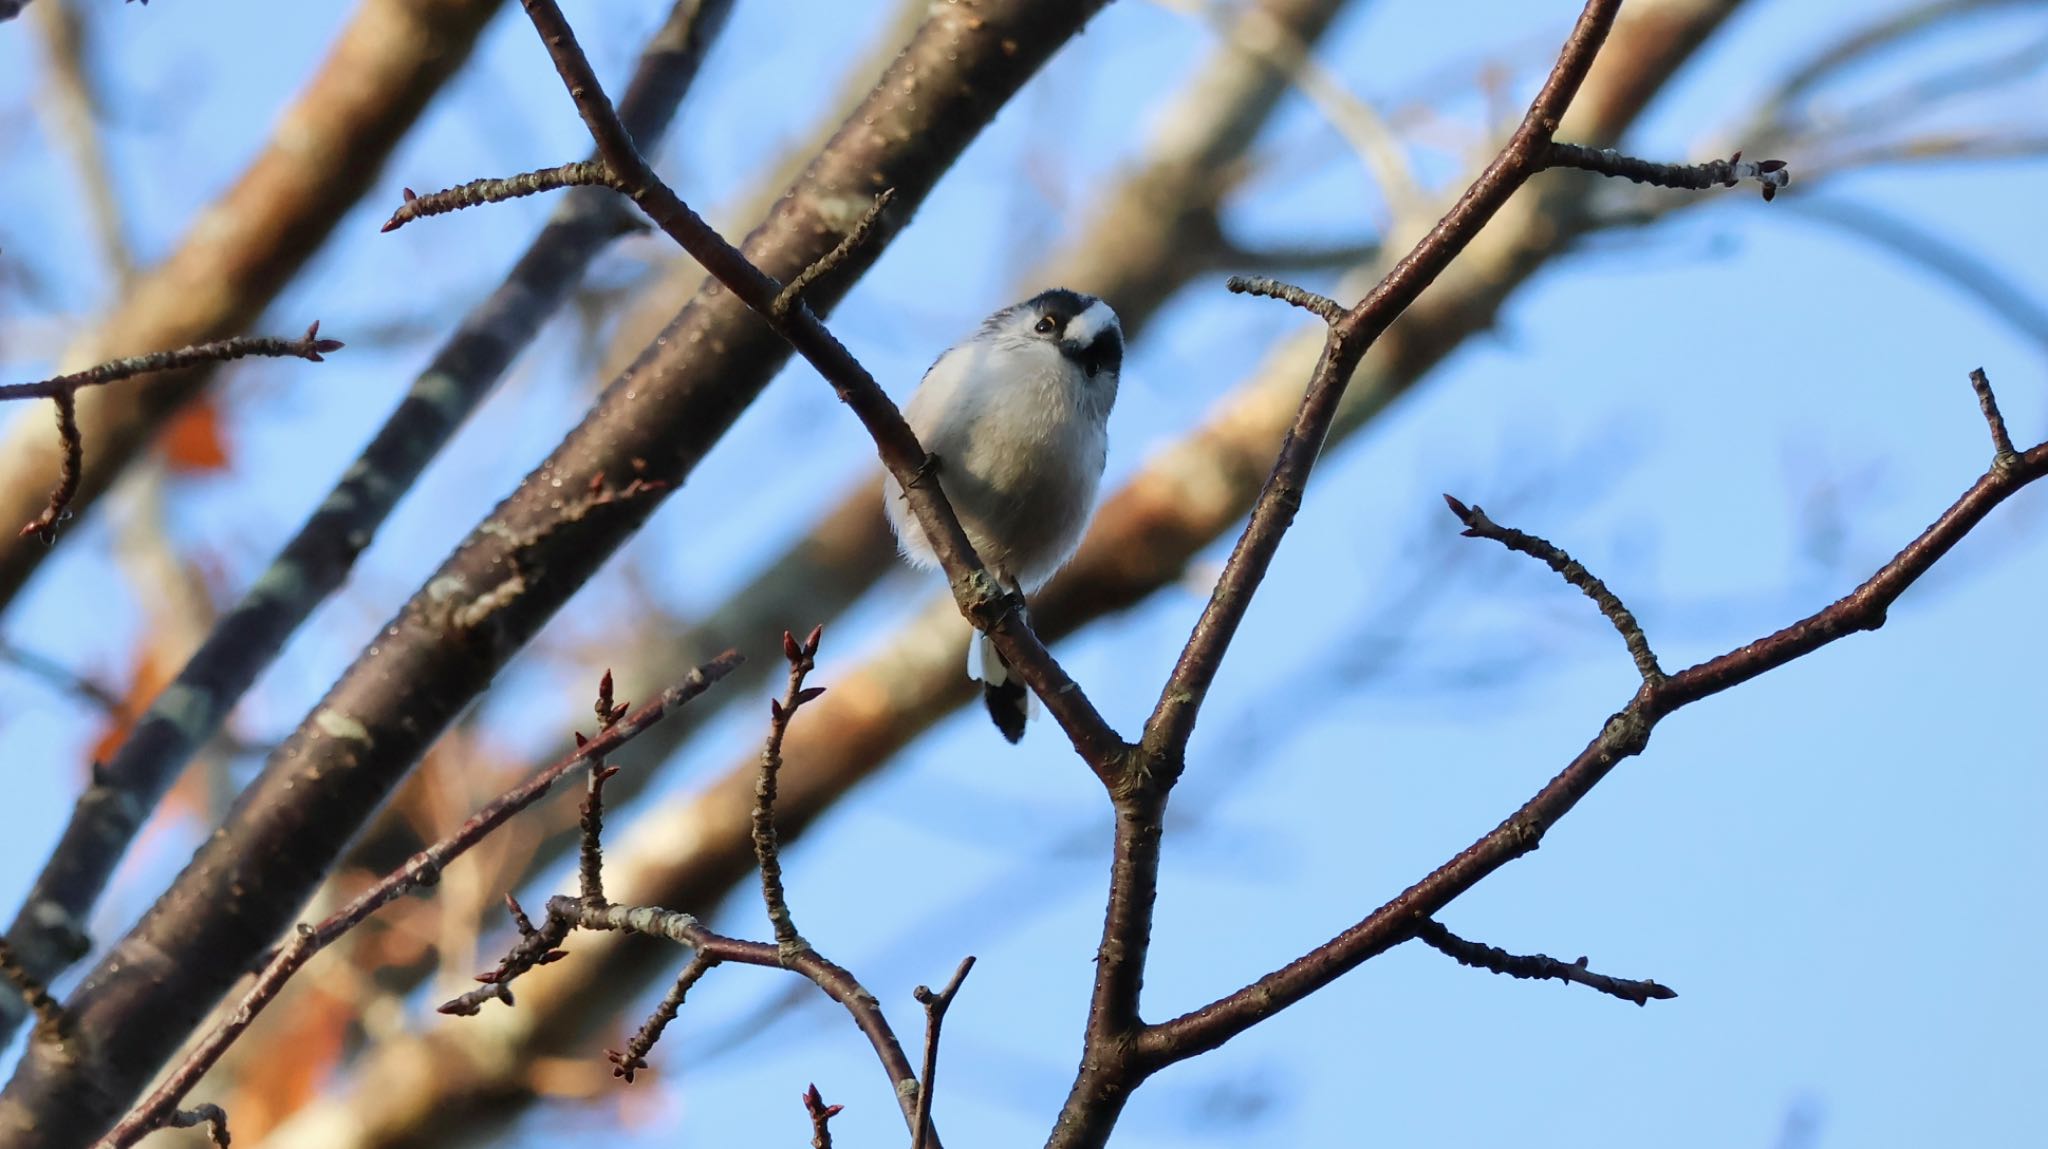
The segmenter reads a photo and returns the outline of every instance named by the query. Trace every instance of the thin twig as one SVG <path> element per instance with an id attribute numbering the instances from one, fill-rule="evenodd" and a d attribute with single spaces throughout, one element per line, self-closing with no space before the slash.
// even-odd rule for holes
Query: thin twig
<path id="1" fill-rule="evenodd" d="M 602 903 L 605 899 L 602 878 L 603 785 L 618 770 L 605 764 L 601 757 L 590 761 L 585 796 L 579 812 L 579 892 L 586 900 Z M 630 704 L 614 702 L 614 679 L 608 668 L 601 677 L 594 707 L 601 731 L 610 729 L 626 716 Z M 585 739 L 579 732 L 576 736 L 580 747 Z"/>
<path id="2" fill-rule="evenodd" d="M 312 956 L 393 900 L 437 882 L 440 871 L 517 813 L 542 798 L 562 776 L 601 758 L 699 695 L 739 666 L 739 654 L 729 651 L 693 670 L 685 679 L 630 716 L 580 744 L 577 749 L 478 811 L 451 835 L 421 851 L 315 927 L 300 924 L 291 942 L 270 958 L 238 1005 L 188 1054 L 183 1062 L 144 1100 L 99 1141 L 95 1149 L 124 1149 L 164 1123 L 182 1099 Z M 515 917 L 529 931 L 531 926 L 513 902 Z"/>
<path id="3" fill-rule="evenodd" d="M 2016 452 L 1987 375 L 1981 367 L 1971 372 L 1970 379 L 1992 439 L 1997 464 L 2004 465 L 2016 457 Z"/>
<path id="4" fill-rule="evenodd" d="M 785 630 L 782 643 L 789 669 L 787 690 L 782 701 L 770 699 L 771 725 L 762 753 L 756 788 L 756 800 L 752 813 L 752 839 L 761 878 L 764 905 L 780 950 L 790 962 L 811 948 L 798 932 L 787 902 L 779 857 L 779 845 L 774 813 L 778 774 L 782 764 L 782 747 L 789 723 L 798 709 L 825 693 L 822 687 L 805 688 L 805 680 L 814 667 L 823 629 L 819 624 L 801 643 Z"/>
<path id="5" fill-rule="evenodd" d="M 1110 889 L 1085 1035 L 1082 1065 L 1054 1131 L 1052 1149 L 1076 1149 L 1104 1144 L 1128 1093 L 1152 1071 L 1151 1058 L 1137 1057 L 1137 1039 L 1153 1031 L 1141 1021 L 1138 1007 L 1151 936 L 1167 799 L 1181 771 L 1202 702 L 1293 518 L 1351 377 L 1366 350 L 1466 247 L 1520 186 L 1540 170 L 1544 149 L 1602 45 L 1619 8 L 1619 0 L 1588 0 L 1547 78 L 1506 145 L 1438 223 L 1351 309 L 1331 323 L 1325 346 L 1263 489 L 1146 725 L 1142 742 L 1113 786 L 1116 822 Z"/>
<path id="6" fill-rule="evenodd" d="M 1763 200 L 1769 201 L 1790 182 L 1789 166 L 1782 160 L 1743 161 L 1739 150 L 1728 161 L 1717 160 L 1699 164 L 1664 163 L 1640 159 L 1613 150 L 1552 141 L 1544 154 L 1543 165 L 1548 168 L 1572 168 L 1664 188 L 1683 190 L 1704 190 L 1716 187 L 1733 187 L 1745 179 L 1760 183 Z"/>
<path id="7" fill-rule="evenodd" d="M 269 337 L 240 337 L 109 361 L 81 371 L 28 383 L 0 385 L 0 401 L 43 398 L 54 400 L 60 440 L 64 453 L 59 481 L 43 510 L 20 529 L 20 537 L 34 536 L 46 543 L 54 542 L 56 525 L 66 519 L 82 480 L 83 444 L 76 417 L 76 392 L 85 387 L 102 385 L 142 375 L 249 357 L 293 357 L 321 363 L 324 355 L 343 348 L 341 341 L 319 337 L 319 324 L 316 320 L 298 340 Z"/>
<path id="8" fill-rule="evenodd" d="M 637 1071 L 648 1067 L 647 1055 L 658 1041 L 667 1026 L 678 1014 L 690 990 L 702 977 L 719 963 L 717 958 L 698 950 L 685 966 L 666 995 L 646 1021 L 621 1051 L 606 1050 L 606 1054 L 613 1066 L 613 1074 L 630 1084 L 635 1081 Z"/>
<path id="9" fill-rule="evenodd" d="M 447 189 L 420 194 L 409 188 L 402 189 L 403 203 L 380 228 L 380 232 L 389 233 L 415 220 L 569 187 L 585 186 L 616 187 L 615 183 L 602 160 L 585 160 L 505 177 L 476 179 Z"/>
<path id="10" fill-rule="evenodd" d="M 304 335 L 294 339 L 271 337 L 239 337 L 113 360 L 76 372 L 27 383 L 0 385 L 0 401 L 57 397 L 89 386 L 102 385 L 152 373 L 182 369 L 204 363 L 226 362 L 247 357 L 295 358 L 322 363 L 324 355 L 344 348 L 342 341 L 320 337 L 318 320 L 311 324 Z"/>
<path id="11" fill-rule="evenodd" d="M 1643 1007 L 1649 999 L 1665 1000 L 1677 998 L 1676 992 L 1652 980 L 1620 979 L 1588 970 L 1588 959 L 1582 956 L 1575 962 L 1566 962 L 1543 955 L 1516 955 L 1499 948 L 1460 937 L 1432 918 L 1424 918 L 1416 924 L 1415 937 L 1466 966 L 1483 969 L 1521 979 L 1538 980 L 1555 979 L 1582 985 Z"/>
<path id="12" fill-rule="evenodd" d="M 561 960 L 568 955 L 561 947 L 571 929 L 571 922 L 549 915 L 541 926 L 536 927 L 512 894 L 506 893 L 505 900 L 519 938 L 494 969 L 475 976 L 481 986 L 456 996 L 437 1007 L 437 1012 L 451 1016 L 474 1016 L 488 1001 L 497 1000 L 509 1007 L 517 1005 L 510 984 L 529 970 Z M 600 900 L 585 902 L 596 907 L 608 904 Z"/>
<path id="13" fill-rule="evenodd" d="M 82 436 L 77 422 L 75 391 L 67 391 L 52 396 L 60 442 L 63 451 L 58 482 L 52 491 L 43 510 L 19 529 L 17 537 L 33 536 L 46 545 L 54 543 L 57 525 L 70 517 L 70 508 L 82 481 L 83 457 Z"/>
<path id="14" fill-rule="evenodd" d="M 864 244 L 895 194 L 894 189 L 884 189 L 873 201 L 863 215 L 830 252 L 803 270 L 777 295 L 770 308 L 777 317 L 785 317 L 800 301 L 813 283 L 839 266 Z"/>
<path id="15" fill-rule="evenodd" d="M 1590 599 L 1621 636 L 1645 683 L 1660 682 L 1665 676 L 1640 624 L 1617 596 L 1598 578 L 1561 548 L 1542 538 L 1494 523 L 1479 506 L 1466 504 L 1446 493 L 1443 497 L 1451 512 L 1464 524 L 1464 536 L 1491 539 L 1514 551 L 1531 556 L 1543 562 Z"/>
<path id="16" fill-rule="evenodd" d="M 843 1105 L 826 1105 L 815 1084 L 811 1084 L 803 1094 L 802 1099 L 813 1126 L 812 1149 L 831 1149 L 832 1141 L 829 1125 L 831 1119 L 843 1110 Z"/>
<path id="17" fill-rule="evenodd" d="M 439 1007 L 443 1013 L 467 1014 L 494 997 L 510 1002 L 510 994 L 497 992 L 521 972 L 544 962 L 530 959 L 576 930 L 622 932 L 668 940 L 692 949 L 697 960 L 791 970 L 806 979 L 843 1007 L 868 1040 L 892 1086 L 916 1080 L 914 1069 L 875 998 L 850 972 L 810 948 L 788 961 L 776 944 L 734 938 L 711 930 L 692 914 L 657 907 L 590 903 L 576 897 L 560 895 L 549 898 L 546 919 L 529 939 L 524 937 L 504 963 L 479 978 L 494 984 L 484 989 L 471 991 Z M 906 1126 L 914 1128 L 915 1104 L 908 1092 L 899 1090 L 898 1095 Z M 935 1133 L 929 1146 L 939 1145 Z"/>
<path id="18" fill-rule="evenodd" d="M 1311 312 L 1328 323 L 1334 324 L 1344 316 L 1345 308 L 1334 300 L 1304 288 L 1267 277 L 1235 275 L 1226 282 L 1226 289 L 1233 293 L 1267 297 L 1276 299 Z"/>
<path id="19" fill-rule="evenodd" d="M 934 993 L 926 986 L 918 985 L 913 992 L 914 998 L 924 1006 L 927 1018 L 922 1077 L 918 1092 L 917 1113 L 912 1149 L 924 1149 L 929 1131 L 935 1084 L 935 1076 L 941 1029 L 945 1015 L 977 959 L 969 954 L 961 961 L 952 977 L 941 991 Z"/>

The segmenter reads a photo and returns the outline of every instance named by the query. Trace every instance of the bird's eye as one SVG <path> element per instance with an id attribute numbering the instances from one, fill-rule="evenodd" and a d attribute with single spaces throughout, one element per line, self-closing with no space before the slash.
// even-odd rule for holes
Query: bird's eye
<path id="1" fill-rule="evenodd" d="M 1040 317 L 1034 326 L 1036 332 L 1042 334 L 1051 334 L 1058 328 L 1058 321 L 1050 315 Z"/>

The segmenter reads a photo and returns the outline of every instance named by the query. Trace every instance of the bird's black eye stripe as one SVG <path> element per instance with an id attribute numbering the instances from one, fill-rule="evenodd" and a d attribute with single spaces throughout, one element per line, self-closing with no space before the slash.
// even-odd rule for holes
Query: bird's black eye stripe
<path id="1" fill-rule="evenodd" d="M 1034 330 L 1041 334 L 1052 334 L 1060 325 L 1054 317 L 1047 315 L 1040 317 L 1034 326 Z"/>

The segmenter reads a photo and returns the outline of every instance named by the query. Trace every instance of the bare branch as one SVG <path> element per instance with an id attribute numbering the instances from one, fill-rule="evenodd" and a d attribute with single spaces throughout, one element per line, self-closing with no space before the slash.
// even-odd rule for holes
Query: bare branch
<path id="1" fill-rule="evenodd" d="M 2010 466 L 2017 455 L 1987 375 L 1982 368 L 1972 370 L 1970 378 L 1993 443 L 1995 456 L 1995 466 Z"/>
<path id="2" fill-rule="evenodd" d="M 554 896 L 547 903 L 547 921 L 523 938 L 497 969 L 480 977 L 488 984 L 441 1005 L 441 1013 L 471 1015 L 492 998 L 514 1005 L 507 983 L 533 967 L 556 960 L 559 943 L 575 930 L 614 931 L 669 940 L 693 950 L 692 966 L 726 963 L 786 969 L 801 975 L 842 1006 L 869 1041 L 890 1081 L 908 1127 L 917 1120 L 911 1090 L 903 1087 L 915 1081 L 914 1070 L 875 999 L 850 973 L 811 948 L 789 957 L 778 945 L 733 938 L 714 932 L 691 914 L 654 907 L 591 902 L 579 897 Z M 665 1003 L 641 1030 L 652 1038 L 611 1056 L 617 1075 L 629 1077 L 643 1067 L 653 1040 L 674 1016 Z M 670 993 L 679 1008 L 681 997 L 703 973 L 686 968 Z"/>
<path id="3" fill-rule="evenodd" d="M 0 401 L 57 397 L 62 394 L 74 394 L 82 388 L 117 382 L 141 375 L 180 369 L 204 363 L 221 363 L 248 357 L 298 358 L 322 363 L 324 354 L 339 350 L 345 345 L 337 340 L 319 337 L 319 321 L 313 321 L 304 335 L 293 340 L 273 337 L 240 337 L 104 362 L 85 370 L 28 383 L 0 385 Z"/>
<path id="4" fill-rule="evenodd" d="M 1302 490 L 1326 439 L 1352 372 L 1369 347 L 1471 241 L 1519 187 L 1542 168 L 1556 127 L 1589 69 L 1619 9 L 1612 0 L 1592 0 L 1584 7 L 1567 43 L 1521 123 L 1506 145 L 1438 224 L 1357 305 L 1332 327 L 1326 348 L 1267 483 L 1147 723 L 1143 744 L 1169 783 L 1190 736 L 1203 698 L 1300 502 Z"/>
<path id="5" fill-rule="evenodd" d="M 927 1022 L 922 1076 L 918 1094 L 912 1149 L 924 1149 L 929 1135 L 935 1084 L 936 1065 L 942 1024 L 947 1011 L 975 963 L 975 958 L 970 954 L 961 961 L 951 979 L 941 991 L 934 993 L 926 986 L 920 985 L 914 991 L 914 998 L 925 1007 Z"/>
<path id="6" fill-rule="evenodd" d="M 507 177 L 482 178 L 443 190 L 419 194 L 408 188 L 402 189 L 403 203 L 380 229 L 388 234 L 415 220 L 560 189 L 586 186 L 613 187 L 611 176 L 601 160 L 573 162 Z"/>
<path id="7" fill-rule="evenodd" d="M 1541 955 L 1516 955 L 1495 947 L 1461 938 L 1432 918 L 1423 918 L 1415 927 L 1415 937 L 1464 965 L 1522 979 L 1537 980 L 1554 979 L 1575 983 L 1642 1006 L 1652 999 L 1662 1000 L 1675 999 L 1676 992 L 1652 980 L 1620 979 L 1590 971 L 1585 956 L 1572 963 Z"/>
<path id="8" fill-rule="evenodd" d="M 1652 684 L 1665 678 L 1641 626 L 1619 598 L 1585 567 L 1560 548 L 1542 538 L 1496 524 L 1477 505 L 1469 506 L 1447 494 L 1443 498 L 1451 510 L 1465 526 L 1464 535 L 1494 540 L 1511 550 L 1537 558 L 1589 598 L 1620 634 L 1644 681 Z"/>
<path id="9" fill-rule="evenodd" d="M 522 0 L 618 186 L 661 228 L 819 371 L 866 427 L 884 463 L 897 480 L 951 582 L 962 612 L 977 628 L 993 637 L 1005 658 L 1059 722 L 1085 761 L 1107 781 L 1126 745 L 1035 636 L 1011 597 L 987 574 L 938 485 L 913 481 L 929 467 L 929 460 L 897 408 L 874 379 L 806 305 L 776 309 L 784 288 L 722 237 L 656 175 L 625 132 L 568 23 L 553 0 Z M 816 263 L 846 256 L 829 252 Z"/>
<path id="10" fill-rule="evenodd" d="M 60 479 L 43 510 L 19 530 L 20 537 L 34 536 L 46 544 L 54 542 L 56 525 L 70 516 L 70 507 L 79 491 L 83 462 L 83 446 L 76 413 L 76 395 L 81 389 L 121 381 L 138 376 L 251 357 L 299 358 L 321 363 L 324 354 L 343 349 L 339 340 L 320 338 L 317 319 L 298 340 L 269 337 L 240 337 L 109 361 L 84 370 L 30 383 L 0 385 L 0 401 L 47 398 L 55 400 L 63 460 Z"/>
<path id="11" fill-rule="evenodd" d="M 35 537 L 46 546 L 54 544 L 57 524 L 70 517 L 70 508 L 80 489 L 83 465 L 83 441 L 77 418 L 76 392 L 68 390 L 52 397 L 62 454 L 58 482 L 51 492 L 43 509 L 19 529 L 17 537 Z"/>
<path id="12" fill-rule="evenodd" d="M 841 1105 L 826 1105 L 816 1087 L 814 1083 L 801 1095 L 813 1127 L 813 1149 L 831 1149 L 832 1139 L 829 1128 L 829 1120 L 844 1109 Z"/>
<path id="13" fill-rule="evenodd" d="M 760 874 L 764 904 L 780 951 L 793 958 L 811 948 L 796 929 L 783 885 L 774 808 L 784 739 L 795 711 L 823 694 L 824 688 L 805 688 L 804 681 L 814 668 L 823 626 L 819 625 L 800 643 L 788 632 L 784 632 L 784 652 L 789 668 L 787 692 L 781 701 L 770 699 L 771 728 L 762 752 L 751 822 L 752 840 Z"/>
<path id="14" fill-rule="evenodd" d="M 834 271 L 865 243 L 895 194 L 893 189 L 885 189 L 877 195 L 864 214 L 829 253 L 805 269 L 778 294 L 771 306 L 771 311 L 778 317 L 785 318 L 799 304 L 806 289 L 820 278 Z"/>
<path id="15" fill-rule="evenodd" d="M 719 964 L 718 959 L 698 950 L 683 968 L 671 989 L 647 1020 L 628 1042 L 622 1051 L 606 1050 L 607 1059 L 612 1062 L 614 1075 L 629 1083 L 635 1082 L 637 1071 L 648 1067 L 647 1056 L 666 1028 L 678 1015 L 689 991 L 707 972 Z"/>
<path id="16" fill-rule="evenodd" d="M 268 309 L 377 177 L 383 161 L 447 79 L 461 68 L 484 25 L 500 8 L 499 0 L 439 0 L 423 5 L 378 2 L 358 5 L 311 79 L 279 115 L 270 137 L 225 191 L 199 211 L 172 254 L 134 278 L 117 305 L 73 351 L 75 360 L 89 362 L 231 337 L 248 329 Z M 86 510 L 167 419 L 207 384 L 217 364 L 203 363 L 142 388 L 101 390 L 80 395 L 79 422 L 95 441 L 69 505 L 74 512 Z M 40 427 L 16 426 L 0 446 L 0 522 L 32 520 L 46 503 L 46 474 L 56 469 L 61 451 L 52 451 Z M 50 551 L 44 545 L 0 539 L 0 603 L 9 602 Z M 0 1006 L 0 1027 L 12 1024 L 18 1013 Z M 41 960 L 24 949 L 24 960 Z"/>
<path id="17" fill-rule="evenodd" d="M 1431 916 L 1503 865 L 1536 849 L 1545 833 L 1622 761 L 1643 751 L 1655 723 L 1673 711 L 1774 670 L 1850 634 L 1882 627 L 1889 607 L 1998 505 L 2048 473 L 2048 442 L 1993 465 L 1926 530 L 1850 594 L 1794 624 L 1656 682 L 1645 682 L 1630 701 L 1559 775 L 1494 830 L 1323 946 L 1229 995 L 1180 1017 L 1148 1027 L 1138 1042 L 1140 1056 L 1156 1068 L 1214 1048 L 1410 936 L 1417 918 Z"/>
<path id="18" fill-rule="evenodd" d="M 201 1041 L 152 1094 L 99 1141 L 96 1149 L 123 1149 L 164 1124 L 179 1102 L 309 959 L 390 902 L 438 881 L 440 871 L 515 815 L 545 796 L 562 775 L 598 762 L 605 753 L 633 738 L 697 696 L 738 666 L 739 656 L 731 652 L 703 666 L 631 715 L 579 744 L 574 751 L 477 812 L 452 834 L 414 856 L 315 927 L 300 924 L 290 944 L 270 958 L 235 1010 Z M 537 935 L 514 902 L 511 909 L 525 936 Z"/>
<path id="19" fill-rule="evenodd" d="M 1334 300 L 1295 285 L 1264 277 L 1232 276 L 1226 283 L 1227 290 L 1236 293 L 1273 298 L 1310 312 L 1330 324 L 1335 324 L 1344 316 L 1345 308 Z"/>
<path id="20" fill-rule="evenodd" d="M 1736 186 L 1745 179 L 1760 183 L 1763 199 L 1768 202 L 1790 182 L 1789 166 L 1782 160 L 1743 161 L 1739 150 L 1730 160 L 1693 164 L 1662 163 L 1628 156 L 1611 149 L 1599 149 L 1551 141 L 1542 163 L 1549 168 L 1573 168 L 1668 189 L 1693 190 Z"/>
<path id="21" fill-rule="evenodd" d="M 1112 788 L 1116 817 L 1109 895 L 1079 1070 L 1049 1144 L 1053 1149 L 1094 1149 L 1106 1143 L 1128 1096 L 1163 1060 L 1139 1051 L 1145 1037 L 1155 1031 L 1140 1020 L 1139 999 L 1149 950 L 1167 798 L 1178 777 L 1204 696 L 1294 515 L 1357 364 L 1366 351 L 1478 235 L 1520 186 L 1541 170 L 1548 145 L 1619 13 L 1619 0 L 1589 0 L 1514 134 L 1443 218 L 1351 309 L 1332 322 L 1321 356 L 1266 484 L 1147 722 L 1140 748 Z"/>
<path id="22" fill-rule="evenodd" d="M 603 786 L 618 768 L 607 765 L 601 757 L 590 760 L 585 795 L 579 814 L 579 831 L 580 843 L 578 872 L 580 896 L 592 902 L 605 901 L 602 874 Z M 626 716 L 630 704 L 614 702 L 614 679 L 609 669 L 602 674 L 594 707 L 601 731 L 610 729 Z M 585 742 L 580 732 L 576 737 L 580 748 Z M 515 901 L 513 908 L 516 916 L 523 920 Z"/>
<path id="23" fill-rule="evenodd" d="M 28 966 L 49 979 L 86 954 L 85 922 L 129 842 L 196 749 L 218 733 L 228 713 L 315 608 L 346 582 L 356 559 L 415 480 L 565 299 L 597 253 L 622 234 L 630 216 L 611 194 L 594 191 L 570 193 L 496 289 L 466 315 L 377 433 L 296 533 L 153 701 L 111 759 L 98 768 L 7 934 Z M 665 132 L 731 6 L 731 0 L 680 0 L 644 47 L 619 112 L 637 138 L 652 140 Z M 685 657 L 646 679 L 667 682 L 685 676 L 693 661 Z M 0 993 L 0 1035 L 11 1028 L 20 1006 Z M 720 646 L 695 651 L 696 659 L 709 658 Z"/>

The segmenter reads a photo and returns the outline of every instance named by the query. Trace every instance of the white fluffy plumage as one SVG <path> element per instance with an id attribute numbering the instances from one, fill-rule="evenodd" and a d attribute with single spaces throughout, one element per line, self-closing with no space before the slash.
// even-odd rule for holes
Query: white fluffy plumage
<path id="1" fill-rule="evenodd" d="M 903 413 L 922 444 L 938 460 L 936 476 L 976 552 L 995 577 L 1010 588 L 1029 595 L 1070 559 L 1086 528 L 1107 458 L 1107 420 L 1116 397 L 1123 350 L 1123 333 L 1114 311 L 1099 298 L 1055 288 L 991 315 L 972 336 L 944 352 L 928 371 Z M 983 636 L 970 650 L 969 673 L 985 683 L 990 712 L 1011 742 L 1021 738 L 1030 698 Z M 921 568 L 939 566 L 921 527 L 910 514 L 900 487 L 890 478 L 885 483 L 885 508 L 906 559 Z"/>

